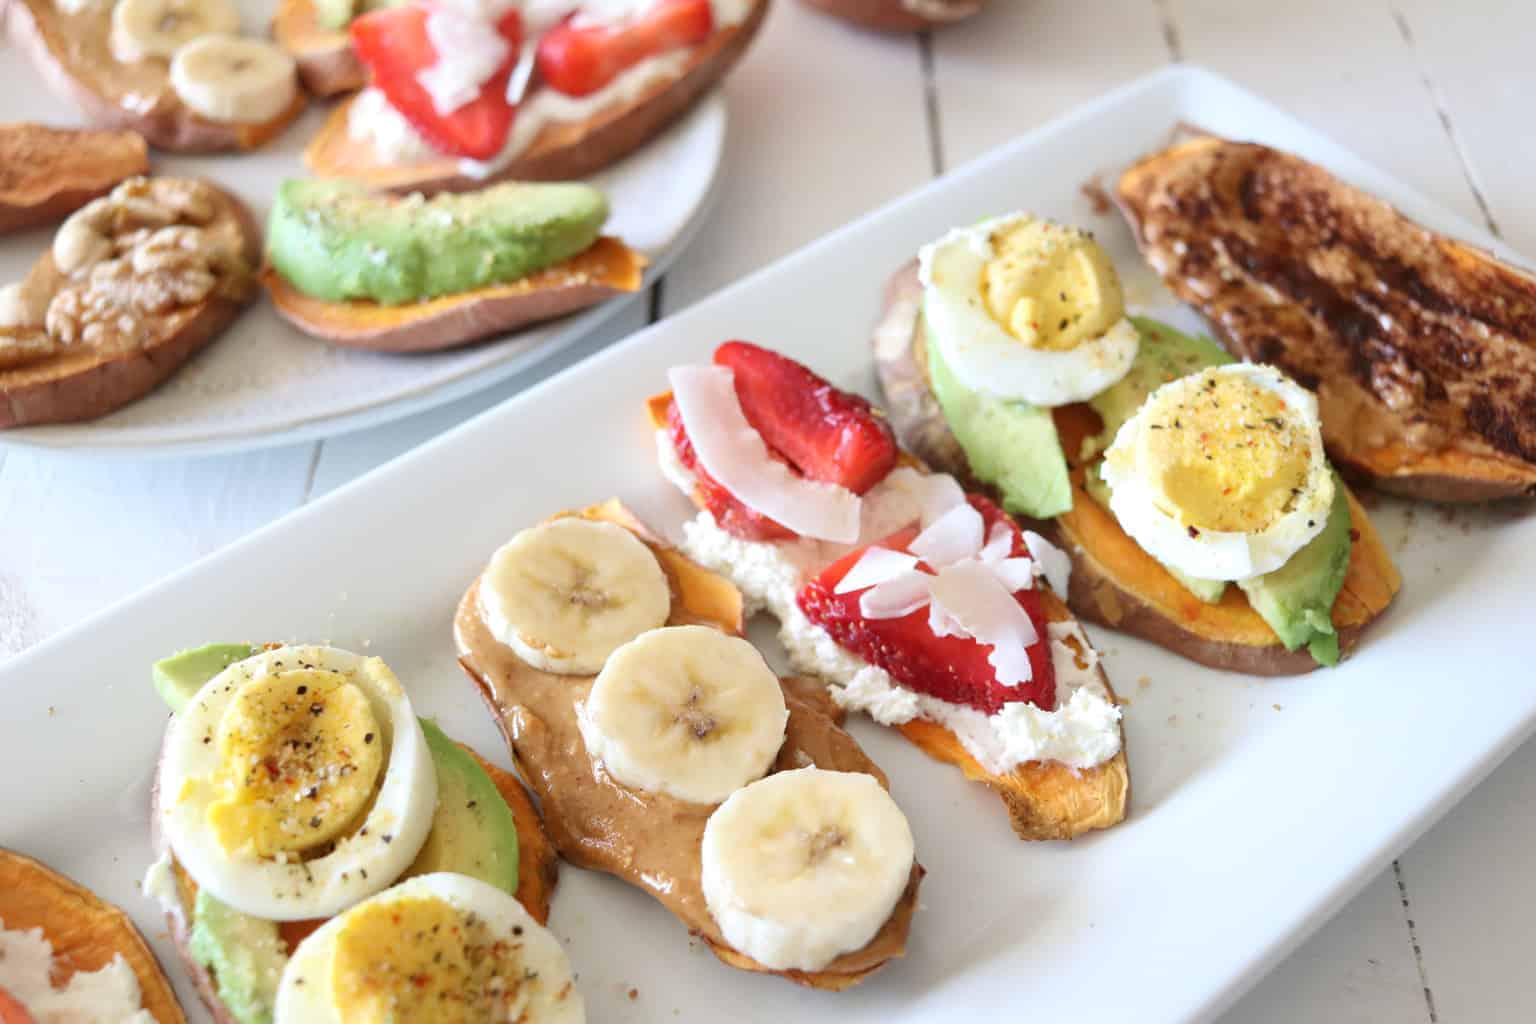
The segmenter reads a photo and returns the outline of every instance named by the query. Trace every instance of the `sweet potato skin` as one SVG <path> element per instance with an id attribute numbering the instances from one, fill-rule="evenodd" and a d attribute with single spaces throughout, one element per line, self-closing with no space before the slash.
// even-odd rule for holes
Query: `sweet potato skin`
<path id="1" fill-rule="evenodd" d="M 320 25 L 314 0 L 280 0 L 271 23 L 272 35 L 275 41 L 295 58 L 302 84 L 313 96 L 326 97 L 363 88 L 367 83 L 367 71 L 353 52 L 349 34 L 345 29 L 333 30 Z"/>
<path id="2" fill-rule="evenodd" d="M 254 299 L 254 286 L 244 298 L 215 295 L 195 306 L 173 312 L 175 327 L 170 333 L 140 350 L 104 354 L 87 350 L 39 363 L 0 371 L 0 429 L 48 423 L 84 421 L 99 417 L 140 398 L 159 385 L 195 353 L 222 333 Z M 238 220 L 245 243 L 245 258 L 251 268 L 260 265 L 260 231 L 249 208 L 238 198 L 208 182 L 230 214 Z M 55 281 L 59 278 L 50 253 L 44 252 L 28 278 Z"/>
<path id="3" fill-rule="evenodd" d="M 103 89 L 95 70 L 82 65 L 80 58 L 60 40 L 64 32 L 50 0 L 7 0 L 0 7 L 4 33 L 15 48 L 32 62 L 54 93 L 78 107 L 88 123 L 103 129 L 135 131 L 154 147 L 175 152 L 204 153 L 250 150 L 261 146 L 282 132 L 303 110 L 309 101 L 300 89 L 290 107 L 275 119 L 257 125 L 215 121 L 202 117 L 185 106 L 168 87 L 149 105 L 139 110 Z M 110 5 L 100 5 L 100 17 L 110 17 Z"/>
<path id="4" fill-rule="evenodd" d="M 76 209 L 109 192 L 126 178 L 149 173 L 146 142 L 133 132 L 106 132 L 55 128 L 33 123 L 0 123 L 0 234 L 61 221 Z"/>
<path id="5" fill-rule="evenodd" d="M 138 979 L 142 1004 L 159 1024 L 185 1024 L 185 1018 L 170 983 L 155 956 L 126 913 L 96 896 L 89 890 L 35 860 L 8 849 L 0 848 L 0 919 L 8 930 L 41 929 L 67 970 L 53 979 L 61 984 L 77 971 L 98 971 L 120 954 Z"/>
<path id="6" fill-rule="evenodd" d="M 952 24 L 975 15 L 985 7 L 987 0 L 950 0 L 938 3 L 909 3 L 902 0 L 802 0 L 809 6 L 864 28 L 888 33 L 910 33 Z"/>
<path id="7" fill-rule="evenodd" d="M 603 237 L 589 249 L 567 261 L 520 280 L 414 304 L 387 307 L 368 302 L 329 302 L 302 294 L 271 267 L 263 272 L 262 280 L 279 314 L 303 332 L 343 347 L 402 353 L 443 350 L 587 308 L 614 296 L 639 290 L 646 258 L 612 237 Z"/>
<path id="8" fill-rule="evenodd" d="M 627 107 L 606 110 L 583 122 L 549 124 L 520 156 L 488 178 L 473 178 L 460 173 L 456 161 L 449 159 L 406 165 L 383 165 L 375 162 L 370 145 L 349 138 L 348 119 L 352 99 L 338 104 L 304 152 L 306 165 L 318 177 L 347 177 L 360 180 L 377 190 L 401 193 L 475 190 L 502 180 L 545 181 L 584 178 L 632 153 L 689 110 L 704 95 L 733 67 L 759 32 L 771 0 L 758 0 L 747 19 L 705 43 L 681 78 L 659 85 Z"/>
<path id="9" fill-rule="evenodd" d="M 1074 563 L 1067 604 L 1081 618 L 1135 635 L 1209 667 L 1254 675 L 1276 676 L 1302 674 L 1320 667 L 1306 650 L 1288 651 L 1234 587 L 1214 612 L 1185 590 L 1127 536 L 1082 488 L 1081 467 L 1074 470 L 1074 508 L 1070 513 L 1034 527 L 1068 553 Z M 970 473 L 963 451 L 948 428 L 928 385 L 919 330 L 921 287 L 914 262 L 900 269 L 887 284 L 883 315 L 873 335 L 876 363 L 893 425 L 904 443 L 929 463 L 986 490 Z M 1353 648 L 1366 627 L 1387 608 L 1401 585 L 1401 578 L 1363 508 L 1351 495 L 1351 512 L 1359 536 L 1352 550 L 1350 571 L 1333 612 L 1342 652 Z M 1115 541 L 1117 573 L 1096 554 L 1107 537 Z M 1082 430 L 1064 430 L 1064 449 L 1073 452 Z M 1058 410 L 1058 427 L 1071 424 Z"/>

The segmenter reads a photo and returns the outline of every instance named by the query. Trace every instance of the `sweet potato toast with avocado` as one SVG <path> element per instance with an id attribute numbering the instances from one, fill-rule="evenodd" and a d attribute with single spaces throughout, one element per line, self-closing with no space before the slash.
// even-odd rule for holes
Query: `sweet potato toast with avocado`
<path id="1" fill-rule="evenodd" d="M 0 924 L 9 931 L 41 929 L 64 970 L 56 970 L 52 979 L 55 985 L 65 984 L 75 972 L 101 970 L 120 955 L 138 980 L 142 1007 L 160 1024 L 185 1024 L 185 1018 L 172 987 L 151 950 L 126 913 L 96 896 L 93 892 L 36 861 L 12 850 L 0 848 Z"/>
<path id="2" fill-rule="evenodd" d="M 1488 253 L 1415 224 L 1386 203 L 1336 178 L 1320 167 L 1269 147 L 1200 135 L 1142 159 L 1120 177 L 1116 195 L 1145 255 L 1176 296 L 1198 308 L 1229 349 L 1247 359 L 1275 365 L 1317 392 L 1328 451 L 1338 464 L 1386 491 L 1435 501 L 1467 502 L 1536 495 L 1536 277 Z"/>
<path id="3" fill-rule="evenodd" d="M 1318 664 L 1305 648 L 1290 652 L 1238 588 L 1229 586 L 1219 602 L 1210 605 L 1193 594 L 1126 534 L 1112 514 L 1088 494 L 1081 452 L 1083 439 L 1101 430 L 1098 414 L 1084 402 L 1054 409 L 1055 426 L 1069 462 L 1072 510 L 1036 527 L 1070 554 L 1073 564 L 1068 606 L 1081 617 L 1140 636 L 1198 662 L 1217 668 L 1262 675 L 1286 675 L 1313 670 Z M 964 480 L 975 480 L 961 446 L 950 429 L 930 387 L 920 308 L 922 287 L 914 264 L 899 270 L 887 287 L 883 317 L 874 334 L 875 359 L 891 419 L 903 441 L 925 461 Z M 1331 611 L 1341 650 L 1352 647 L 1365 627 L 1384 611 L 1401 585 L 1400 576 L 1361 506 L 1351 495 L 1349 505 L 1354 537 L 1343 587 Z"/>

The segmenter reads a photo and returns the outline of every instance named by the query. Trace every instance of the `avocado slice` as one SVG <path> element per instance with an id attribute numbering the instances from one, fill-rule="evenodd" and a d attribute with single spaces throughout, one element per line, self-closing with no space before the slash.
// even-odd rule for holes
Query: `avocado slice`
<path id="1" fill-rule="evenodd" d="M 423 718 L 421 722 L 438 778 L 438 802 L 432 826 L 424 846 L 404 877 L 442 871 L 467 875 L 497 886 L 514 895 L 518 885 L 519 849 L 516 824 L 509 807 L 492 780 L 472 756 L 445 735 L 433 721 Z"/>
<path id="2" fill-rule="evenodd" d="M 1126 377 L 1088 401 L 1103 420 L 1103 431 L 1086 442 L 1082 458 L 1088 458 L 1108 448 L 1122 425 L 1137 413 L 1154 391 L 1163 385 L 1209 367 L 1231 363 L 1234 359 L 1209 338 L 1184 334 L 1169 326 L 1145 317 L 1130 317 L 1141 338 L 1137 355 Z"/>
<path id="3" fill-rule="evenodd" d="M 944 361 L 939 345 L 933 343 L 925 328 L 924 342 L 930 387 L 949 427 L 965 453 L 972 475 L 997 489 L 1008 512 L 1045 520 L 1071 510 L 1072 492 L 1066 461 L 1050 410 L 1019 401 L 1011 401 L 974 391 L 961 382 Z"/>
<path id="4" fill-rule="evenodd" d="M 153 683 L 158 694 L 174 713 L 179 713 L 203 685 L 230 665 L 255 655 L 261 649 L 247 644 L 210 644 L 202 647 L 185 650 L 156 662 L 152 668 Z"/>
<path id="5" fill-rule="evenodd" d="M 289 957 L 276 923 L 246 915 L 220 902 L 203 889 L 199 889 L 194 904 L 189 950 L 193 959 L 208 969 L 213 976 L 221 1003 L 240 1024 L 272 1024 L 278 981 Z"/>
<path id="6" fill-rule="evenodd" d="M 332 30 L 343 30 L 351 21 L 356 11 L 355 0 L 315 0 L 316 20 L 321 27 Z"/>
<path id="7" fill-rule="evenodd" d="M 1289 651 L 1306 644 L 1318 663 L 1331 667 L 1339 662 L 1339 639 L 1331 620 L 1331 612 L 1347 574 L 1352 546 L 1352 520 L 1347 489 L 1335 473 L 1335 494 L 1324 529 L 1291 557 L 1283 566 L 1269 573 L 1238 583 L 1252 606 L 1274 630 Z"/>
<path id="8" fill-rule="evenodd" d="M 302 293 L 327 301 L 369 300 L 385 305 L 396 305 L 465 292 L 522 278 L 580 253 L 595 242 L 608 215 L 607 199 L 590 185 L 571 183 L 505 183 L 470 193 L 399 197 L 374 194 L 357 182 L 294 179 L 280 185 L 268 225 L 268 256 L 274 268 Z"/>

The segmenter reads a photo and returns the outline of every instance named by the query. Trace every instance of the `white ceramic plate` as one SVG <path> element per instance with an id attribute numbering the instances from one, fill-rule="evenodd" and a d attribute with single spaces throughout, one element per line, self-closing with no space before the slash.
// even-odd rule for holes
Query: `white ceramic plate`
<path id="1" fill-rule="evenodd" d="M 637 297 L 622 296 L 587 311 L 499 339 L 444 352 L 403 356 L 344 349 L 308 337 L 280 319 L 264 296 L 232 328 L 147 397 L 101 419 L 85 423 L 42 426 L 0 432 L 0 444 L 126 454 L 205 454 L 291 443 L 372 426 L 456 399 L 529 367 L 586 334 Z M 723 152 L 726 127 L 725 103 L 717 92 L 671 129 L 632 156 L 590 179 L 609 194 L 613 213 L 605 229 L 652 258 L 646 281 L 652 281 L 679 253 L 706 216 Z M 318 101 L 279 139 L 252 154 L 181 157 L 151 152 L 155 171 L 212 177 L 244 198 L 264 224 L 277 183 L 306 173 L 301 153 L 328 113 L 328 104 Z M 45 91 L 37 73 L 13 49 L 0 53 L 0 121 L 31 120 L 55 124 L 79 123 L 77 110 Z M 0 282 L 20 278 L 52 236 L 48 229 L 0 238 Z M 243 0 L 252 30 L 263 24 L 272 0 Z"/>
<path id="2" fill-rule="evenodd" d="M 860 720 L 852 728 L 891 778 L 928 870 L 908 956 L 856 990 L 834 996 L 723 968 L 654 902 L 610 878 L 565 868 L 552 924 L 569 944 L 594 1021 L 1179 1021 L 1213 1016 L 1342 903 L 1524 737 L 1536 721 L 1536 680 L 1525 652 L 1536 592 L 1522 583 L 1536 576 L 1536 522 L 1513 515 L 1410 513 L 1383 503 L 1374 512 L 1406 575 L 1404 595 L 1342 668 L 1275 682 L 1210 671 L 1108 630 L 1091 631 L 1123 695 L 1134 784 L 1131 817 L 1121 828 L 1067 845 L 1017 842 L 996 798 L 889 733 Z M 530 390 L 430 444 L 10 662 L 0 673 L 0 841 L 45 859 L 129 908 L 166 952 L 163 927 L 135 884 L 148 861 L 146 789 L 165 713 L 148 684 L 148 664 L 171 650 L 215 640 L 320 640 L 387 657 L 425 711 L 440 716 L 451 733 L 506 761 L 495 731 L 455 661 L 449 627 L 457 598 L 492 550 L 516 530 L 558 510 L 620 495 L 656 527 L 674 532 L 691 509 L 659 478 L 641 402 L 679 361 L 704 359 L 719 340 L 740 336 L 780 347 L 848 386 L 872 388 L 866 339 L 889 265 L 948 227 L 1021 205 L 1095 227 L 1127 273 L 1131 294 L 1149 306 L 1161 296 L 1118 219 L 1094 215 L 1079 186 L 1155 147 L 1178 120 L 1286 146 L 1397 202 L 1417 218 L 1482 242 L 1488 239 L 1264 102 L 1200 70 L 1172 70 L 1139 82 L 1034 133 Z"/>

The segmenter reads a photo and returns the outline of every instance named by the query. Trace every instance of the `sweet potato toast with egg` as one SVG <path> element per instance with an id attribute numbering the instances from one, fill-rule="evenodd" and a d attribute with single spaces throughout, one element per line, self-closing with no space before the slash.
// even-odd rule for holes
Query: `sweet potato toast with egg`
<path id="1" fill-rule="evenodd" d="M 1090 831 L 1112 827 L 1124 819 L 1129 804 L 1130 780 L 1122 724 L 1120 749 L 1111 760 L 1079 772 L 1058 763 L 1026 762 L 1007 774 L 990 773 L 967 751 L 956 736 L 946 728 L 919 718 L 895 728 L 931 757 L 959 767 L 967 778 L 986 784 L 997 793 L 1007 809 L 1014 832 L 1023 840 L 1071 839 Z M 671 394 L 662 394 L 648 399 L 647 412 L 653 427 L 665 430 Z M 1071 622 L 1071 613 L 1053 593 L 1042 591 L 1048 621 Z M 1101 668 L 1096 673 L 1113 700 L 1114 692 Z M 690 497 L 700 509 L 707 507 L 697 489 Z"/>
<path id="2" fill-rule="evenodd" d="M 1073 508 L 1067 513 L 1035 527 L 1069 553 L 1073 563 L 1068 606 L 1084 619 L 1129 632 L 1210 667 L 1261 675 L 1289 675 L 1313 670 L 1319 665 L 1305 648 L 1289 652 L 1237 587 L 1229 587 L 1219 604 L 1207 604 L 1191 593 L 1125 533 L 1112 514 L 1089 496 L 1084 486 L 1085 467 L 1078 457 L 1083 439 L 1101 430 L 1098 414 L 1084 402 L 1056 408 L 1054 418 L 1071 470 Z M 873 340 L 877 368 L 893 424 L 904 443 L 928 463 L 974 483 L 963 451 L 949 428 L 928 383 L 920 308 L 922 289 L 914 263 L 897 272 L 886 289 L 884 313 Z M 1353 646 L 1366 626 L 1385 610 L 1401 586 L 1401 577 L 1360 503 L 1349 497 L 1355 538 L 1343 587 L 1332 611 L 1342 651 Z"/>
<path id="3" fill-rule="evenodd" d="M 454 626 L 461 662 L 502 730 L 519 770 L 540 797 L 551 839 L 562 855 L 577 865 L 613 873 L 650 893 L 698 934 L 721 961 L 737 969 L 778 975 L 799 985 L 836 992 L 860 983 L 895 957 L 903 955 L 923 869 L 915 861 L 904 893 L 879 933 L 864 948 L 840 955 L 821 971 L 775 970 L 748 957 L 726 943 L 706 911 L 700 916 L 702 897 L 682 889 L 697 885 L 695 853 L 681 855 L 682 864 L 669 864 L 654 884 L 647 860 L 665 841 L 648 844 L 588 805 L 597 800 L 586 787 L 601 788 L 608 776 L 604 767 L 594 772 L 583 744 L 574 751 L 553 739 L 561 725 L 543 718 L 519 701 L 519 673 L 541 674 L 508 652 L 504 663 L 490 646 L 495 644 L 479 618 L 477 580 L 465 594 Z M 695 564 L 657 538 L 621 502 L 612 501 L 552 518 L 576 517 L 620 526 L 642 540 L 661 565 L 673 597 L 668 625 L 703 624 L 737 636 L 743 629 L 743 598 L 728 580 Z M 787 739 L 770 773 L 803 767 L 808 756 L 820 767 L 871 774 L 884 786 L 887 779 L 840 726 L 841 714 L 817 685 L 790 679 L 781 682 L 789 712 Z M 661 819 L 676 829 L 703 828 L 702 805 L 670 802 Z M 592 676 L 564 675 L 574 694 L 589 693 Z M 581 761 L 580 779 L 558 784 L 572 755 Z M 650 799 L 654 794 L 624 789 L 626 800 Z M 795 739 L 808 733 L 821 737 L 809 745 Z"/>
<path id="4" fill-rule="evenodd" d="M 630 154 L 681 117 L 726 75 L 742 56 L 762 26 L 770 0 L 753 0 L 753 8 L 743 22 L 716 31 L 712 38 L 690 51 L 679 75 L 658 82 L 630 100 L 603 109 L 581 121 L 547 123 L 520 154 L 486 177 L 465 175 L 455 157 L 442 157 L 407 163 L 381 163 L 368 140 L 353 139 L 348 125 L 355 97 L 339 103 L 304 152 L 305 163 L 316 176 L 357 179 L 375 190 L 404 193 L 472 190 L 503 180 L 554 181 L 582 179 Z"/>
<path id="5" fill-rule="evenodd" d="M 856 25 L 877 31 L 894 33 L 915 32 L 953 24 L 978 14 L 986 5 L 987 0 L 803 0 L 810 6 Z"/>
<path id="6" fill-rule="evenodd" d="M 558 861 L 553 847 L 543 829 L 540 816 L 517 776 L 487 761 L 465 744 L 458 744 L 487 773 L 512 813 L 517 828 L 518 846 L 518 884 L 515 897 L 541 925 L 548 922 L 551 902 L 558 877 Z M 198 886 L 173 859 L 172 869 L 180 908 L 166 914 L 171 936 L 183 964 L 216 1024 L 239 1024 L 219 997 L 217 981 L 209 968 L 192 955 L 190 946 L 192 913 Z M 325 921 L 319 920 L 281 923 L 278 932 L 289 953 Z M 152 837 L 157 855 L 170 855 L 169 847 L 156 827 Z M 152 826 L 160 821 L 157 771 L 151 818 Z"/>
<path id="7" fill-rule="evenodd" d="M 75 972 L 100 970 L 121 955 L 139 983 L 141 1003 L 158 1024 L 184 1024 L 185 1018 L 172 987 L 155 956 L 126 913 L 96 896 L 89 890 L 35 860 L 11 850 L 0 848 L 0 924 L 7 930 L 41 929 L 65 970 L 54 970 L 53 983 L 64 984 Z"/>
<path id="8" fill-rule="evenodd" d="M 1384 490 L 1433 501 L 1463 502 L 1536 495 L 1536 277 L 1480 249 L 1419 226 L 1382 201 L 1334 177 L 1321 167 L 1269 147 L 1201 135 L 1146 157 L 1122 174 L 1116 198 L 1147 258 L 1176 295 L 1200 311 L 1230 350 L 1247 359 L 1274 364 L 1317 392 L 1328 450 L 1335 461 Z"/>

